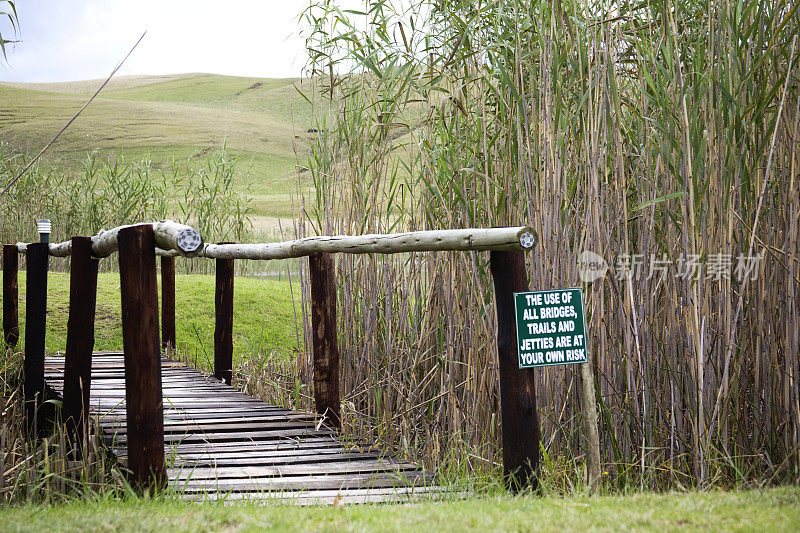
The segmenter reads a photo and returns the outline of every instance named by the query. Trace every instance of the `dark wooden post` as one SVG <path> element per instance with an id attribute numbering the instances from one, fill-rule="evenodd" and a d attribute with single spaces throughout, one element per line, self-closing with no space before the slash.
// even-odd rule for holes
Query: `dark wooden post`
<path id="1" fill-rule="evenodd" d="M 19 338 L 18 305 L 18 250 L 16 245 L 3 245 L 3 340 L 8 346 L 12 348 L 16 347 Z"/>
<path id="2" fill-rule="evenodd" d="M 162 343 L 162 349 L 165 351 L 175 350 L 176 346 L 175 301 L 175 261 L 173 257 L 167 257 L 165 256 L 161 258 L 161 287 L 162 297 L 161 301 Z"/>
<path id="3" fill-rule="evenodd" d="M 90 237 L 73 237 L 70 273 L 70 294 L 66 344 L 63 393 L 63 415 L 76 442 L 80 445 L 88 419 L 91 379 L 92 353 L 95 340 L 94 333 L 98 267 L 98 260 L 92 257 L 92 242 Z"/>
<path id="4" fill-rule="evenodd" d="M 317 412 L 325 418 L 327 423 L 333 427 L 341 428 L 339 374 L 339 353 L 336 320 L 336 292 L 335 269 L 333 255 L 328 253 L 319 253 L 309 256 L 311 291 L 313 343 L 313 365 L 314 393 Z"/>
<path id="5" fill-rule="evenodd" d="M 222 380 L 227 384 L 231 384 L 232 375 L 233 333 L 233 306 L 234 284 L 234 259 L 216 259 L 216 268 L 215 317 L 214 346 L 214 373 L 216 378 Z"/>
<path id="6" fill-rule="evenodd" d="M 23 396 L 25 404 L 25 410 L 28 432 L 33 436 L 38 408 L 41 404 L 44 390 L 44 370 L 47 292 L 48 255 L 49 243 L 34 243 L 27 246 L 26 257 L 27 272 L 26 277 L 26 306 L 24 372 Z"/>
<path id="7" fill-rule="evenodd" d="M 139 490 L 165 485 L 166 479 L 163 428 L 163 409 L 158 311 L 158 296 L 154 233 L 151 225 L 137 225 L 120 230 L 118 234 L 121 290 L 123 341 L 125 369 L 128 451 L 128 466 L 132 474 L 132 483 Z"/>
<path id="8" fill-rule="evenodd" d="M 490 255 L 490 267 L 494 282 L 497 317 L 497 341 L 499 364 L 504 474 L 508 488 L 514 492 L 528 486 L 535 489 L 538 483 L 540 430 L 536 404 L 536 396 L 533 369 L 519 369 L 514 293 L 528 291 L 524 251 L 492 251 Z"/>

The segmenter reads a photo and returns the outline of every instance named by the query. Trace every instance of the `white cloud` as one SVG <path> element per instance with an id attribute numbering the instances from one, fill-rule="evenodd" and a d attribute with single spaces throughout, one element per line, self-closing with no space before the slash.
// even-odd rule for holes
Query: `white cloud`
<path id="1" fill-rule="evenodd" d="M 8 48 L 8 65 L 0 68 L 0 81 L 64 81 L 105 77 L 146 29 L 146 37 L 118 74 L 156 74 L 198 72 L 271 77 L 299 76 L 305 63 L 303 42 L 299 35 L 298 16 L 308 4 L 308 0 L 259 1 L 241 0 L 218 2 L 207 0 L 85 0 L 30 0 L 17 3 L 21 29 L 21 42 Z M 7 34 L 8 28 L 2 24 L 0 33 Z"/>

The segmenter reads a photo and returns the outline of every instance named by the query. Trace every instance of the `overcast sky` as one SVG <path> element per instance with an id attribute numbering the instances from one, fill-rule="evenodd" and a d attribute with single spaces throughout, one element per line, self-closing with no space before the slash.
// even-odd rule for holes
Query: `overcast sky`
<path id="1" fill-rule="evenodd" d="M 299 30 L 298 16 L 308 4 L 308 0 L 230 0 L 226 2 L 205 0 L 16 0 L 20 29 L 17 36 L 19 43 L 7 46 L 8 63 L 0 66 L 0 81 L 44 82 L 105 78 L 145 30 L 148 34 L 117 75 L 199 72 L 266 77 L 294 77 L 300 75 L 306 59 Z M 12 36 L 8 22 L 0 22 L 0 33 L 7 39 Z"/>

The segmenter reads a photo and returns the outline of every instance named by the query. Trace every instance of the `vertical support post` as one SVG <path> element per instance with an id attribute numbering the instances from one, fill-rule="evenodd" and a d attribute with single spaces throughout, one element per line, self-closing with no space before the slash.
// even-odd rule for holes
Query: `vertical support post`
<path id="1" fill-rule="evenodd" d="M 319 253 L 309 256 L 309 264 L 311 285 L 313 369 L 315 404 L 318 413 L 323 416 L 328 424 L 337 428 L 341 428 L 339 374 L 339 353 L 336 320 L 336 292 L 335 269 L 333 255 L 328 253 Z"/>
<path id="2" fill-rule="evenodd" d="M 519 369 L 519 360 L 516 330 L 516 315 L 513 293 L 528 291 L 524 251 L 492 251 L 490 255 L 490 267 L 494 282 L 497 317 L 497 341 L 499 365 L 504 473 L 507 487 L 514 492 L 528 486 L 535 489 L 538 484 L 540 430 L 536 404 L 535 386 L 533 369 Z"/>
<path id="3" fill-rule="evenodd" d="M 17 344 L 19 338 L 18 293 L 18 250 L 16 245 L 3 245 L 3 340 L 7 346 L 13 349 Z"/>
<path id="4" fill-rule="evenodd" d="M 65 358 L 63 396 L 63 414 L 76 443 L 81 444 L 88 419 L 91 379 L 92 353 L 95 341 L 94 332 L 98 268 L 98 260 L 92 257 L 92 242 L 90 237 L 73 237 L 70 273 L 70 293 Z"/>
<path id="5" fill-rule="evenodd" d="M 592 495 L 596 494 L 600 484 L 601 476 L 601 464 L 597 410 L 597 406 L 595 398 L 595 382 L 591 363 L 592 359 L 590 351 L 587 349 L 587 362 L 580 364 L 581 384 L 581 396 L 582 430 L 586 454 L 587 476 L 587 494 Z"/>
<path id="6" fill-rule="evenodd" d="M 161 303 L 162 341 L 162 348 L 166 353 L 176 348 L 175 300 L 175 261 L 173 257 L 165 256 L 161 258 L 161 290 L 162 294 Z"/>
<path id="7" fill-rule="evenodd" d="M 28 433 L 33 437 L 38 408 L 41 404 L 44 390 L 44 370 L 47 292 L 48 255 L 49 245 L 45 243 L 34 243 L 27 246 L 26 255 L 27 272 L 26 277 L 26 311 L 25 334 L 25 351 L 23 368 L 24 376 L 23 395 Z"/>
<path id="8" fill-rule="evenodd" d="M 226 384 L 231 384 L 232 377 L 233 331 L 233 304 L 234 282 L 234 259 L 216 259 L 215 320 L 214 343 L 214 374 L 217 379 L 223 380 Z"/>
<path id="9" fill-rule="evenodd" d="M 155 255 L 155 241 L 152 226 L 144 224 L 121 229 L 118 234 L 121 289 L 122 318 L 127 418 L 128 466 L 132 473 L 132 483 L 139 490 L 163 486 L 166 481 L 164 446 L 163 411 L 159 333 L 157 277 Z"/>

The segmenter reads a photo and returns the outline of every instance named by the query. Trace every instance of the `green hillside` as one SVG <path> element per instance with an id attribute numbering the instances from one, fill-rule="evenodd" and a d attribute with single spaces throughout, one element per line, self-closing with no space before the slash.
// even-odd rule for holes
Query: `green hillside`
<path id="1" fill-rule="evenodd" d="M 299 79 L 267 79 L 201 74 L 163 76 L 131 76 L 113 80 L 48 152 L 48 158 L 59 160 L 66 169 L 76 169 L 92 149 L 113 156 L 121 155 L 128 159 L 150 158 L 156 166 L 165 167 L 174 159 L 180 160 L 226 146 L 228 150 L 239 155 L 244 164 L 252 162 L 256 215 L 273 216 L 278 210 L 285 212 L 290 184 L 295 183 L 298 162 L 302 167 L 308 148 L 308 130 L 312 128 L 310 106 L 298 92 Z M 51 139 L 100 85 L 101 80 L 40 84 L 0 83 L 0 140 L 15 150 L 35 153 Z"/>

